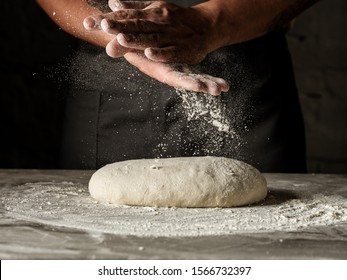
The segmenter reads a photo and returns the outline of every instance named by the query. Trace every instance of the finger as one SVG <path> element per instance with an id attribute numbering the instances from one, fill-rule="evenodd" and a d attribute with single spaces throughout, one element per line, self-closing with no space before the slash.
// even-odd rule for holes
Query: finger
<path id="1" fill-rule="evenodd" d="M 183 72 L 177 71 L 177 68 L 169 64 L 159 63 L 148 60 L 142 53 L 137 51 L 138 52 L 129 52 L 124 56 L 128 61 L 144 73 L 157 80 L 173 87 L 179 88 L 191 91 L 203 92 L 207 92 L 207 88 L 205 83 L 190 76 Z"/>
<path id="2" fill-rule="evenodd" d="M 182 89 L 190 91 L 207 93 L 215 95 L 221 94 L 218 90 L 218 86 L 207 79 L 201 77 L 197 74 L 188 74 L 178 71 L 175 70 L 175 69 L 169 68 L 163 77 L 162 82 L 167 84 L 176 88 Z"/>
<path id="3" fill-rule="evenodd" d="M 147 1 L 143 2 L 145 4 L 123 4 L 124 2 L 113 0 L 111 0 L 123 7 L 133 7 L 135 8 L 125 9 L 127 8 L 117 9 L 113 8 L 113 12 L 109 13 L 91 16 L 85 18 L 84 23 L 84 27 L 88 30 L 96 30 L 100 29 L 102 19 L 107 19 L 112 21 L 133 20 L 138 20 L 142 19 L 143 20 L 147 19 L 150 21 L 161 21 L 165 20 L 165 15 L 164 17 L 165 12 L 161 9 L 157 7 L 146 9 L 141 9 L 141 7 L 147 7 L 151 4 L 156 2 Z M 136 2 L 134 1 L 130 1 L 131 3 Z"/>
<path id="4" fill-rule="evenodd" d="M 205 90 L 204 92 L 208 93 L 214 96 L 217 96 L 221 94 L 222 90 L 221 91 L 221 86 L 212 79 L 203 75 L 197 74 L 190 74 L 191 77 L 198 80 L 203 83 L 204 83 L 206 92 Z"/>
<path id="5" fill-rule="evenodd" d="M 215 79 L 220 79 L 204 74 L 188 74 L 179 70 L 181 68 L 171 64 L 167 64 L 155 62 L 149 60 L 140 52 L 135 52 L 131 51 L 124 55 L 124 56 L 128 61 L 130 63 L 137 67 L 142 72 L 157 80 L 174 87 L 190 91 L 201 92 L 210 94 L 217 95 L 221 93 L 221 87 L 206 77 L 211 77 Z"/>
<path id="6" fill-rule="evenodd" d="M 160 48 L 156 47 L 151 47 L 147 48 L 144 52 L 147 58 L 154 61 L 158 62 L 171 63 L 180 63 L 182 62 L 190 64 L 196 64 L 200 62 L 204 59 L 204 56 L 199 54 L 195 52 L 194 55 L 186 49 L 182 50 L 176 46 L 169 46 L 167 47 Z M 176 40 L 175 44 L 179 43 Z"/>
<path id="7" fill-rule="evenodd" d="M 173 44 L 174 40 L 170 37 L 166 36 L 167 35 L 157 33 L 141 34 L 128 34 L 120 33 L 117 35 L 117 39 L 120 45 L 129 48 L 144 50 L 147 48 L 158 48 Z"/>
<path id="8" fill-rule="evenodd" d="M 130 51 L 129 49 L 124 47 L 120 45 L 119 44 L 116 38 L 113 38 L 106 46 L 106 52 L 110 57 L 115 58 L 121 57 L 123 56 Z"/>
<path id="9" fill-rule="evenodd" d="M 137 19 L 147 19 L 153 21 L 162 21 L 166 19 L 165 16 L 165 10 L 164 12 L 161 8 L 155 7 L 154 8 L 142 9 L 123 9 L 114 11 L 109 13 L 103 14 L 103 17 L 112 20 L 116 21 L 120 20 Z"/>
<path id="10" fill-rule="evenodd" d="M 105 32 L 109 34 L 117 35 L 119 32 L 120 31 L 116 28 L 114 26 L 113 22 L 111 22 L 111 21 L 107 19 L 103 19 L 100 24 L 101 29 Z"/>
<path id="11" fill-rule="evenodd" d="M 173 56 L 174 46 L 173 48 L 172 46 L 165 49 L 157 48 L 147 48 L 144 53 L 148 59 L 158 62 L 167 62 L 165 63 L 172 62 L 178 62 L 175 60 L 173 60 Z"/>
<path id="12" fill-rule="evenodd" d="M 164 82 L 174 87 L 190 91 L 205 93 L 215 96 L 217 96 L 221 94 L 222 93 L 221 88 L 218 84 L 211 80 L 201 77 L 193 75 L 187 75 L 183 73 L 178 72 L 174 72 L 167 75 L 165 82 L 164 80 Z"/>
<path id="13" fill-rule="evenodd" d="M 226 92 L 230 90 L 230 86 L 228 82 L 225 80 L 221 78 L 216 77 L 206 74 L 198 74 L 202 77 L 214 82 L 219 86 L 221 91 L 224 92 Z"/>
<path id="14" fill-rule="evenodd" d="M 117 11 L 123 9 L 123 6 L 121 1 L 117 0 L 109 0 L 108 3 L 109 8 L 113 11 Z"/>
<path id="15" fill-rule="evenodd" d="M 123 9 L 143 9 L 149 6 L 149 5 L 153 4 L 153 1 L 127 1 L 113 0 L 109 0 L 108 3 L 109 6 L 112 11 L 115 11 Z"/>
<path id="16" fill-rule="evenodd" d="M 101 28 L 100 24 L 103 18 L 101 15 L 99 16 L 89 16 L 84 19 L 83 24 L 84 28 L 89 31 L 99 31 Z"/>
<path id="17" fill-rule="evenodd" d="M 198 74 L 197 70 L 192 68 L 192 66 L 184 63 L 169 63 L 170 67 L 175 70 L 179 72 L 185 73 L 187 74 L 191 74 L 195 73 Z"/>
<path id="18" fill-rule="evenodd" d="M 132 33 L 136 34 L 143 33 L 160 33 L 164 32 L 167 28 L 167 24 L 161 23 L 156 23 L 151 21 L 143 20 L 127 20 L 115 21 L 108 19 L 103 19 L 102 21 L 105 26 L 105 30 L 103 29 L 106 32 L 111 34 L 126 33 Z"/>
<path id="19" fill-rule="evenodd" d="M 136 19 L 145 19 L 149 18 L 151 13 L 149 11 L 151 10 L 133 9 L 122 9 L 120 10 L 109 13 L 103 15 L 105 16 L 103 17 L 108 18 L 108 19 L 117 21 L 117 20 Z"/>
<path id="20" fill-rule="evenodd" d="M 130 10 L 121 10 L 114 12 L 104 14 L 89 16 L 84 19 L 83 24 L 86 29 L 90 31 L 96 30 L 100 30 L 101 28 L 101 22 L 107 19 L 110 23 L 109 24 L 124 20 L 133 20 L 135 21 L 141 19 L 153 19 L 153 11 L 151 11 L 155 9 L 145 10 L 137 10 L 134 9 Z M 122 24 L 126 24 L 126 22 Z"/>
<path id="21" fill-rule="evenodd" d="M 184 73 L 177 72 L 175 71 L 167 75 L 167 76 L 164 82 L 176 88 L 182 89 L 184 90 L 197 92 L 208 93 L 208 87 L 205 82 L 195 78 L 189 75 L 185 75 Z"/>
<path id="22" fill-rule="evenodd" d="M 214 96 L 217 96 L 224 92 L 228 91 L 229 87 L 228 83 L 223 79 L 215 77 L 205 74 L 188 74 L 177 71 L 174 70 L 167 74 L 166 73 L 166 78 L 164 82 L 177 88 L 198 92 L 208 93 Z"/>

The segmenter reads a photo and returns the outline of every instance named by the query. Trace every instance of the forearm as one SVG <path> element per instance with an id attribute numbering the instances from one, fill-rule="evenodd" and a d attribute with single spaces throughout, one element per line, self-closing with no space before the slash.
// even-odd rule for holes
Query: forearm
<path id="1" fill-rule="evenodd" d="M 214 34 L 212 49 L 211 51 L 220 47 L 250 40 L 261 36 L 271 31 L 287 25 L 294 18 L 319 0 L 249 0 L 245 1 L 235 0 L 211 0 L 193 7 L 200 10 L 213 20 L 211 34 Z"/>
<path id="2" fill-rule="evenodd" d="M 87 16 L 101 14 L 100 8 L 93 7 L 87 2 L 94 2 L 89 0 L 36 0 L 37 2 L 56 24 L 57 24 L 65 31 L 74 36 L 78 38 L 99 46 L 105 47 L 112 38 L 112 36 L 103 32 L 90 32 L 86 30 L 83 26 L 83 21 Z"/>

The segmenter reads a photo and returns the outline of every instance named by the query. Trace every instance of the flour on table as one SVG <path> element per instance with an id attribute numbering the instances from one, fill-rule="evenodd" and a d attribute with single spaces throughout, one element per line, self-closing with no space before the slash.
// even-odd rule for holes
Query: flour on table
<path id="1" fill-rule="evenodd" d="M 1 207 L 3 215 L 16 219 L 29 221 L 51 226 L 65 227 L 87 231 L 95 234 L 102 233 L 128 236 L 151 237 L 210 236 L 270 232 L 278 231 L 289 232 L 304 229 L 308 232 L 320 227 L 331 227 L 339 225 L 347 225 L 347 198 L 339 195 L 329 195 L 321 193 L 315 193 L 312 183 L 297 185 L 293 181 L 283 180 L 272 180 L 269 176 L 268 181 L 270 193 L 263 202 L 245 207 L 229 208 L 157 208 L 151 207 L 117 206 L 105 203 L 99 203 L 90 197 L 87 186 L 82 184 L 57 181 L 29 183 L 23 185 L 3 187 L 1 191 Z M 287 192 L 294 193 L 299 189 L 306 189 L 299 198 L 292 197 L 282 194 Z M 316 178 L 318 185 L 320 176 Z"/>
<path id="2" fill-rule="evenodd" d="M 106 165 L 94 173 L 89 183 L 89 190 L 92 197 L 99 201 L 112 203 L 118 205 L 152 206 L 161 207 L 230 207 L 251 204 L 264 199 L 267 193 L 266 180 L 257 169 L 243 162 L 223 157 L 191 157 L 156 159 L 150 159 L 130 160 Z"/>

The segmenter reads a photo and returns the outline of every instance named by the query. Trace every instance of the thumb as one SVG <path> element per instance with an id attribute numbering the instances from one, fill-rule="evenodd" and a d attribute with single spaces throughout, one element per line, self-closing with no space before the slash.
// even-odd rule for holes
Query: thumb
<path id="1" fill-rule="evenodd" d="M 109 0 L 108 3 L 109 6 L 112 11 L 117 11 L 123 9 L 143 9 L 154 3 L 156 1 L 129 1 L 113 0 Z"/>

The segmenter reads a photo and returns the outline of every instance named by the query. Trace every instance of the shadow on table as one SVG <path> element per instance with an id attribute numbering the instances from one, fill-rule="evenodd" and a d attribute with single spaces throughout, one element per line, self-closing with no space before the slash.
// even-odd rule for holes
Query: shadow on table
<path id="1" fill-rule="evenodd" d="M 267 197 L 262 201 L 256 205 L 263 206 L 278 205 L 293 199 L 298 199 L 299 197 L 293 192 L 286 190 L 270 190 L 268 193 Z"/>

